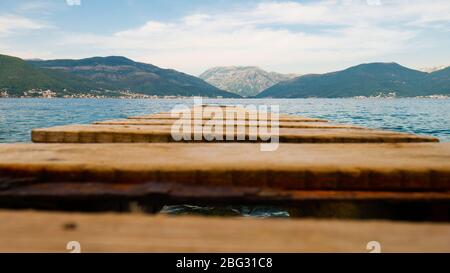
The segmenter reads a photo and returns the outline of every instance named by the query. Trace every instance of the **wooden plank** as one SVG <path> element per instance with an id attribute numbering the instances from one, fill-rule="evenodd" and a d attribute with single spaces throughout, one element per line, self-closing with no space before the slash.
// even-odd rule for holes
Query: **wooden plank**
<path id="1" fill-rule="evenodd" d="M 110 120 L 94 122 L 93 124 L 100 125 L 173 125 L 176 120 L 168 119 L 118 119 L 114 120 Z M 352 125 L 342 124 L 336 124 L 325 122 L 279 122 L 279 127 L 282 128 L 342 128 L 363 129 L 367 129 L 359 126 Z M 243 121 L 223 121 L 223 125 L 243 126 L 250 127 L 250 126 L 257 127 L 261 126 L 260 122 L 255 124 Z M 210 120 L 205 120 L 200 124 L 205 124 L 210 122 Z M 270 120 L 269 125 L 270 127 Z"/>
<path id="2" fill-rule="evenodd" d="M 185 217 L 151 216 L 139 214 L 85 214 L 59 213 L 0 211 L 0 252 L 69 252 L 66 248 L 68 241 L 79 241 L 82 252 L 244 252 L 360 252 L 365 253 L 369 252 L 366 247 L 369 241 L 378 241 L 381 245 L 381 252 L 450 252 L 450 223 L 417 223 L 378 221 L 299 220 L 198 217 Z"/>
<path id="3" fill-rule="evenodd" d="M 143 120 L 150 119 L 166 119 L 177 120 L 181 118 L 182 119 L 197 119 L 199 118 L 193 115 L 189 116 L 172 116 L 172 114 L 168 113 L 158 113 L 160 114 L 155 114 L 127 117 L 130 119 L 145 119 Z M 316 118 L 301 117 L 293 116 L 280 116 L 279 119 L 280 122 L 327 122 L 327 120 Z M 239 117 L 234 118 L 237 120 L 258 120 L 258 117 L 245 116 L 244 118 Z M 210 117 L 202 116 L 201 119 L 207 119 Z M 271 118 L 269 115 L 268 119 L 270 120 Z"/>
<path id="4" fill-rule="evenodd" d="M 32 130 L 32 141 L 39 143 L 100 143 L 123 142 L 177 142 L 173 138 L 170 126 L 141 126 L 135 125 L 131 126 L 125 125 L 68 125 Z M 367 129 L 339 128 L 279 128 L 279 142 L 296 143 L 369 143 L 386 142 L 390 143 L 409 142 L 438 142 L 437 138 L 396 132 Z M 190 134 L 191 140 L 183 140 L 189 142 L 194 141 L 198 142 L 201 141 L 210 142 L 205 139 L 221 139 L 225 140 L 230 139 L 236 141 L 240 135 L 246 142 L 261 142 L 261 138 L 271 142 L 271 137 L 277 134 L 269 132 L 263 133 L 259 133 L 247 126 L 244 133 L 237 132 L 236 130 L 228 131 L 224 129 L 220 131 L 206 134 L 210 138 L 204 137 L 199 140 L 194 140 L 194 134 L 202 135 L 202 132 L 192 130 Z"/>
<path id="5" fill-rule="evenodd" d="M 219 106 L 221 107 L 213 106 L 193 106 L 193 107 L 181 109 L 173 109 L 172 111 L 149 114 L 150 115 L 160 115 L 158 114 L 170 115 L 173 113 L 188 113 L 192 114 L 196 113 L 197 115 L 204 114 L 210 114 L 214 112 L 219 112 L 224 115 L 228 113 L 251 115 L 265 114 L 272 115 L 269 107 L 264 111 L 259 108 L 255 107 L 254 109 L 237 106 Z M 289 115 L 281 113 L 278 113 L 279 116 L 284 117 L 301 117 L 297 115 Z"/>
<path id="6" fill-rule="evenodd" d="M 448 191 L 450 187 L 450 143 L 384 144 L 337 144 L 333 145 L 319 144 L 281 144 L 277 150 L 272 152 L 261 152 L 259 145 L 234 143 L 230 144 L 189 144 L 176 143 L 170 144 L 0 144 L 0 178 L 28 178 L 44 182 L 71 182 L 138 183 L 162 182 L 179 183 L 186 185 L 233 186 L 243 187 L 274 188 L 288 190 L 342 190 L 427 191 Z"/>

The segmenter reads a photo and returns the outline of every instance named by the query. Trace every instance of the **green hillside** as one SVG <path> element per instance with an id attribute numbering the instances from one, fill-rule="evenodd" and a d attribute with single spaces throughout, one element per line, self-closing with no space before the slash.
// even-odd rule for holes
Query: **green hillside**
<path id="1" fill-rule="evenodd" d="M 18 96 L 23 95 L 23 92 L 33 89 L 40 89 L 44 90 L 51 89 L 52 91 L 60 93 L 83 92 L 89 91 L 95 87 L 94 85 L 86 80 L 61 72 L 36 68 L 25 61 L 21 59 L 4 55 L 0 55 L 0 89 L 8 91 L 9 94 L 13 96 Z"/>
<path id="2" fill-rule="evenodd" d="M 398 96 L 405 97 L 424 96 L 438 94 L 450 94 L 450 79 L 448 71 L 437 71 L 433 73 L 422 72 L 404 67 L 395 63 L 371 63 L 358 65 L 341 71 L 324 74 L 304 75 L 291 80 L 279 83 L 261 92 L 257 97 L 294 98 L 321 97 L 329 98 L 363 96 L 372 96 L 382 93 L 386 94 L 394 91 Z"/>
<path id="3" fill-rule="evenodd" d="M 22 96 L 26 92 L 30 90 L 51 90 L 59 96 L 78 94 L 86 94 L 116 96 L 122 91 L 151 95 L 170 96 L 193 96 L 216 97 L 220 96 L 228 98 L 240 96 L 219 89 L 193 76 L 169 69 L 164 69 L 148 64 L 135 62 L 123 57 L 100 57 L 78 60 L 25 61 L 15 57 L 0 55 L 0 92 L 7 91 L 8 95 L 12 97 Z"/>
<path id="4" fill-rule="evenodd" d="M 196 77 L 170 69 L 163 69 L 150 64 L 135 62 L 124 57 L 115 56 L 109 57 L 98 57 L 76 60 L 29 61 L 29 63 L 36 67 L 60 71 L 94 82 L 99 87 L 114 90 L 129 90 L 133 92 L 151 95 L 158 95 L 163 96 L 168 95 L 172 96 L 176 95 L 181 96 L 202 96 L 215 97 L 219 96 L 226 97 L 238 97 L 240 96 L 222 90 L 215 87 Z"/>

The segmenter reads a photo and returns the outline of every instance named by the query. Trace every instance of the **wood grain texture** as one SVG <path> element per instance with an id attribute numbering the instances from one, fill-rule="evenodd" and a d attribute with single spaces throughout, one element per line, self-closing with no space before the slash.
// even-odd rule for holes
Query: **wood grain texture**
<path id="1" fill-rule="evenodd" d="M 327 123 L 326 120 L 296 116 L 284 115 L 276 116 L 275 123 L 272 119 L 273 113 L 253 110 L 248 110 L 238 106 L 207 106 L 203 105 L 185 109 L 177 114 L 167 112 L 127 118 L 129 119 L 98 122 L 92 125 L 71 125 L 37 129 L 32 130 L 32 141 L 39 143 L 104 143 L 121 142 L 125 143 L 134 142 L 169 142 L 180 141 L 181 137 L 174 136 L 173 123 L 178 124 L 178 134 L 189 137 L 183 137 L 184 142 L 201 141 L 208 142 L 212 141 L 219 142 L 228 141 L 251 142 L 258 142 L 273 141 L 274 136 L 279 142 L 296 143 L 376 143 L 380 142 L 387 143 L 410 142 L 439 142 L 436 138 L 411 134 L 369 129 L 351 125 L 339 125 Z M 230 119 L 229 113 L 234 118 Z M 217 120 L 223 120 L 219 124 Z"/>
<path id="2" fill-rule="evenodd" d="M 137 214 L 84 214 L 0 211 L 0 252 L 68 252 L 65 245 L 70 241 L 80 241 L 82 252 L 261 252 L 358 252 L 367 253 L 366 246 L 369 241 L 380 241 L 382 252 L 450 252 L 450 224 L 414 223 L 377 221 L 298 220 L 256 219 L 241 218 L 185 217 L 152 216 Z"/>
<path id="3" fill-rule="evenodd" d="M 95 122 L 92 124 L 99 125 L 165 125 L 169 126 L 174 124 L 176 120 L 170 119 L 118 119 L 114 120 L 108 120 Z M 340 124 L 336 124 L 324 122 L 280 122 L 279 125 L 280 128 L 326 128 L 324 129 L 338 128 L 366 129 L 366 128 L 354 125 Z M 223 126 L 244 126 L 249 127 L 251 126 L 258 127 L 262 125 L 258 123 L 254 124 L 248 122 L 242 121 L 223 121 Z M 210 122 L 210 120 L 205 120 L 200 124 L 206 124 Z M 268 124 L 270 127 L 270 120 Z"/>
<path id="4" fill-rule="evenodd" d="M 261 152 L 259 145 L 239 143 L 228 144 L 222 143 L 192 144 L 173 143 L 169 144 L 0 144 L 0 177 L 34 177 L 45 181 L 110 182 L 131 183 L 154 182 L 169 182 L 196 185 L 265 187 L 292 190 L 355 190 L 450 190 L 450 143 L 384 144 L 281 144 L 275 152 Z"/>
<path id="5" fill-rule="evenodd" d="M 130 119 L 169 119 L 176 120 L 181 118 L 184 119 L 198 119 L 200 118 L 193 115 L 189 116 L 183 115 L 185 116 L 173 116 L 172 114 L 168 113 L 158 113 L 160 114 L 155 114 L 127 117 Z M 280 115 L 279 117 L 279 121 L 282 122 L 327 122 L 327 120 L 317 118 L 313 118 L 293 116 L 288 116 Z M 240 117 L 238 116 L 233 119 L 238 120 L 259 120 L 259 118 L 257 117 L 252 116 Z M 201 115 L 200 119 L 209 119 L 208 117 L 202 116 Z M 270 120 L 270 116 L 267 118 Z"/>
<path id="6" fill-rule="evenodd" d="M 280 128 L 278 133 L 270 128 L 262 131 L 249 127 L 244 128 L 245 132 L 240 132 L 231 127 L 232 131 L 228 131 L 226 126 L 217 131 L 214 127 L 210 127 L 211 133 L 205 133 L 204 129 L 190 131 L 191 140 L 186 141 L 198 141 L 193 139 L 195 134 L 203 135 L 200 141 L 209 142 L 205 136 L 209 136 L 209 139 L 216 139 L 218 135 L 224 140 L 214 140 L 217 141 L 222 141 L 230 138 L 235 141 L 241 136 L 245 142 L 262 142 L 261 138 L 270 140 L 270 137 L 278 136 L 279 142 L 296 143 L 374 143 L 383 142 L 387 143 L 410 142 L 438 142 L 437 138 L 396 132 L 366 129 L 342 128 Z M 178 142 L 173 137 L 171 126 L 161 125 L 67 125 L 61 126 L 32 130 L 32 138 L 33 142 L 42 143 L 100 143 L 123 142 L 127 143 L 132 142 Z M 180 133 L 187 132 L 179 130 Z"/>

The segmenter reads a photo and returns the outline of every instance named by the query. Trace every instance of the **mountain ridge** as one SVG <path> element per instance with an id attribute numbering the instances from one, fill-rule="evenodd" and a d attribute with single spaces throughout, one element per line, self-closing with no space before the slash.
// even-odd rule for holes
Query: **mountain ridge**
<path id="1" fill-rule="evenodd" d="M 109 56 L 107 57 L 96 57 L 81 59 L 65 59 L 41 61 L 30 61 L 28 62 L 37 67 L 54 70 L 61 70 L 94 82 L 102 88 L 111 89 L 122 89 L 149 95 L 157 95 L 161 96 L 168 95 L 186 96 L 233 97 L 240 97 L 236 95 L 217 88 L 194 76 L 171 69 L 164 69 L 151 64 L 137 62 L 122 56 Z"/>
<path id="2" fill-rule="evenodd" d="M 94 94 L 100 96 L 119 96 L 125 92 L 150 96 L 194 96 L 236 98 L 241 96 L 220 89 L 197 77 L 171 69 L 164 69 L 151 64 L 137 62 L 122 56 L 95 57 L 82 59 L 32 60 L 23 60 L 19 58 L 0 54 L 0 96 L 8 96 L 19 97 L 31 90 L 38 89 L 41 95 L 43 90 L 50 90 L 55 92 L 57 97 L 80 93 Z M 254 66 L 243 66 L 217 67 L 208 70 L 201 74 L 209 79 L 208 72 L 218 79 L 224 70 L 231 82 L 234 71 L 241 70 L 236 77 L 243 80 L 237 84 L 242 92 L 245 85 L 251 86 L 255 84 L 250 91 L 255 92 L 265 84 L 271 85 L 255 96 L 248 93 L 241 93 L 245 96 L 260 98 L 297 98 L 320 97 L 330 98 L 349 97 L 368 97 L 389 93 L 394 93 L 400 97 L 409 97 L 439 95 L 450 95 L 450 67 L 431 72 L 424 72 L 408 68 L 393 62 L 389 63 L 376 62 L 361 64 L 337 71 L 323 74 L 308 74 L 296 77 L 273 72 L 268 72 Z M 282 75 L 278 83 L 273 84 L 273 75 L 277 76 Z"/>
<path id="3" fill-rule="evenodd" d="M 319 97 L 331 98 L 340 97 L 375 96 L 380 94 L 395 93 L 401 97 L 408 97 L 434 95 L 438 94 L 443 95 L 450 94 L 450 79 L 448 76 L 450 72 L 445 69 L 429 73 L 419 71 L 405 67 L 393 62 L 389 63 L 376 62 L 361 64 L 338 71 L 322 74 L 307 74 L 287 81 L 281 82 L 259 93 L 256 97 L 261 98 L 296 98 Z"/>
<path id="4" fill-rule="evenodd" d="M 118 96 L 124 92 L 136 93 L 151 96 L 193 96 L 216 97 L 235 98 L 240 96 L 219 89 L 194 76 L 171 69 L 163 69 L 151 64 L 137 62 L 122 56 L 95 57 L 82 59 L 35 60 L 23 60 L 19 58 L 0 54 L 0 91 L 11 96 L 21 96 L 31 90 L 50 90 L 58 96 L 83 93 L 99 95 Z"/>
<path id="5" fill-rule="evenodd" d="M 251 97 L 272 86 L 277 83 L 294 77 L 294 74 L 284 74 L 273 72 L 268 72 L 256 66 L 222 66 L 211 68 L 202 73 L 199 77 L 218 88 L 247 97 Z"/>
<path id="6" fill-rule="evenodd" d="M 440 66 L 427 67 L 423 67 L 416 69 L 419 71 L 430 73 L 437 71 L 442 70 L 448 67 L 450 67 L 450 65 L 438 65 Z"/>
<path id="7" fill-rule="evenodd" d="M 22 94 L 27 91 L 34 89 L 55 89 L 59 91 L 63 94 L 66 94 L 67 89 L 81 89 L 86 90 L 93 87 L 93 83 L 88 81 L 62 72 L 39 69 L 19 58 L 0 54 L 0 90 L 10 92 L 12 96 Z"/>

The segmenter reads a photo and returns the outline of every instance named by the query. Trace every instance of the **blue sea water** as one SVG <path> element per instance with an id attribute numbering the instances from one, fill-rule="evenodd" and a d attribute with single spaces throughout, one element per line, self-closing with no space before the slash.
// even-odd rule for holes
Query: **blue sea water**
<path id="1" fill-rule="evenodd" d="M 336 122 L 360 125 L 368 127 L 435 136 L 446 142 L 450 141 L 450 99 L 429 99 L 403 98 L 401 99 L 210 99 L 202 101 L 205 103 L 243 105 L 253 104 L 260 105 L 279 105 L 280 113 L 294 114 L 327 119 Z M 193 99 L 145 99 L 141 100 L 133 99 L 0 99 L 0 143 L 23 142 L 30 142 L 30 129 L 68 124 L 81 124 L 95 121 L 119 118 L 125 118 L 129 116 L 167 111 L 180 104 L 193 105 Z"/>
<path id="2" fill-rule="evenodd" d="M 368 127 L 435 136 L 444 142 L 450 142 L 450 99 L 429 99 L 406 98 L 402 99 L 212 99 L 204 100 L 203 103 L 235 105 L 279 105 L 280 113 L 300 115 L 325 119 L 336 122 L 360 125 Z M 194 102 L 192 99 L 147 99 L 143 100 L 129 99 L 0 99 L 0 143 L 30 142 L 30 129 L 68 124 L 83 124 L 95 121 L 129 117 L 127 116 L 155 113 L 171 110 L 174 106 L 182 104 L 192 106 Z M 162 212 L 171 214 L 236 215 L 259 217 L 284 217 L 289 216 L 289 212 L 281 208 L 267 207 L 229 207 L 221 208 L 184 205 L 165 207 Z"/>

